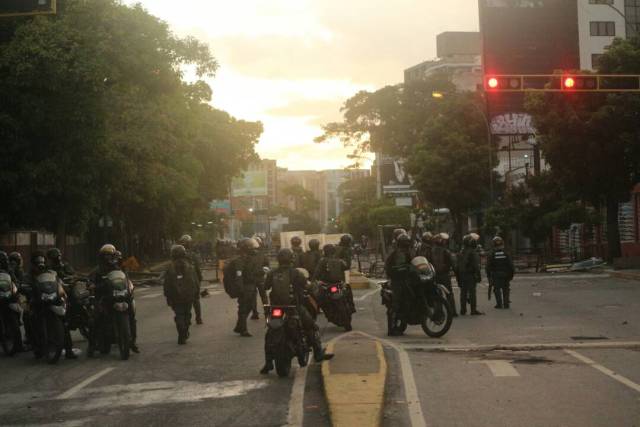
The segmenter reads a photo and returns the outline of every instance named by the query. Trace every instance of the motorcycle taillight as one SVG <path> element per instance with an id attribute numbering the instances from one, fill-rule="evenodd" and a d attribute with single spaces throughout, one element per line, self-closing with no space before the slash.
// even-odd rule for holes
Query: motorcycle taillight
<path id="1" fill-rule="evenodd" d="M 283 316 L 283 310 L 279 308 L 274 308 L 271 313 L 272 317 L 277 318 L 279 318 Z"/>
<path id="2" fill-rule="evenodd" d="M 330 288 L 330 292 L 332 293 L 336 293 L 338 292 L 338 288 L 337 286 L 333 286 Z"/>

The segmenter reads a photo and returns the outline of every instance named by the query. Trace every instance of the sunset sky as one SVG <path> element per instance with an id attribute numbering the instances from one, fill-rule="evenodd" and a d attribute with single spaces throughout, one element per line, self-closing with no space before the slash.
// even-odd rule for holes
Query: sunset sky
<path id="1" fill-rule="evenodd" d="M 339 143 L 315 144 L 312 139 L 321 134 L 320 124 L 340 119 L 340 105 L 360 89 L 372 90 L 386 85 L 401 82 L 405 68 L 436 56 L 435 36 L 442 31 L 477 31 L 477 0 L 187 0 L 141 0 L 142 5 L 153 14 L 168 22 L 179 36 L 192 35 L 209 44 L 220 65 L 219 73 L 210 83 L 213 88 L 213 105 L 242 119 L 263 121 L 265 130 L 257 149 L 262 158 L 277 159 L 280 166 L 296 169 L 315 169 L 342 168 L 350 163 L 346 156 L 350 151 Z"/>

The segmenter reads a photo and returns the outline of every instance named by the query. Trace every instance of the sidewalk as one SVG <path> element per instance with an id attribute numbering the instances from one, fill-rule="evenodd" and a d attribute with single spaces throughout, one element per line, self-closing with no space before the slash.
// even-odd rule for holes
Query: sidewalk
<path id="1" fill-rule="evenodd" d="M 606 272 L 610 274 L 612 278 L 613 277 L 623 279 L 636 280 L 640 281 L 640 270 L 607 270 Z"/>
<path id="2" fill-rule="evenodd" d="M 370 426 L 380 426 L 384 400 L 384 395 L 387 366 L 383 350 L 380 342 L 357 332 L 353 332 L 343 335 L 329 344 L 328 351 L 334 353 L 335 357 L 330 361 L 323 364 L 322 370 L 325 392 L 331 415 L 332 424 L 337 427 Z"/>

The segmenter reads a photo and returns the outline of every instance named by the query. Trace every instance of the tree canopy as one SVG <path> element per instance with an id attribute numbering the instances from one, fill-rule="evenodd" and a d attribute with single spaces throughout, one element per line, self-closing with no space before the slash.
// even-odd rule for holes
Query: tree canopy
<path id="1" fill-rule="evenodd" d="M 7 227 L 41 227 L 55 230 L 81 232 L 96 224 L 98 218 L 108 215 L 123 234 L 139 234 L 147 237 L 179 233 L 190 220 L 190 216 L 216 197 L 225 196 L 230 178 L 238 173 L 255 157 L 254 146 L 262 132 L 262 124 L 238 120 L 208 105 L 213 92 L 203 78 L 212 77 L 219 67 L 208 46 L 191 37 L 181 38 L 172 33 L 166 23 L 151 15 L 139 5 L 128 7 L 115 0 L 68 0 L 61 3 L 57 16 L 10 20 L 12 36 L 0 46 L 0 137 L 6 154 L 0 158 L 0 194 L 10 202 L 0 214 L 0 225 Z"/>
<path id="2" fill-rule="evenodd" d="M 554 179 L 583 200 L 597 207 L 605 205 L 607 212 L 607 228 L 610 257 L 620 256 L 620 238 L 618 228 L 618 203 L 629 200 L 631 188 L 640 180 L 640 99 L 636 94 L 614 93 L 610 94 L 578 93 L 549 93 L 528 96 L 527 107 L 534 117 L 535 125 L 538 131 L 541 149 L 550 165 Z M 601 58 L 599 72 L 610 74 L 640 74 L 640 37 L 627 40 L 616 39 Z"/>

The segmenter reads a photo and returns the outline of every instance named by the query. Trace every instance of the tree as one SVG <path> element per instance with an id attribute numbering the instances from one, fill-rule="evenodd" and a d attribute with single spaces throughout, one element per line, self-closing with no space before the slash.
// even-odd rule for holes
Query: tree
<path id="1" fill-rule="evenodd" d="M 336 137 L 360 151 L 372 150 L 408 159 L 407 166 L 426 202 L 435 208 L 449 208 L 456 228 L 456 239 L 461 239 L 465 216 L 473 209 L 481 207 L 487 196 L 489 181 L 489 143 L 486 139 L 486 127 L 479 102 L 471 93 L 457 92 L 448 75 L 438 74 L 425 80 L 408 84 L 386 87 L 373 93 L 361 92 L 346 102 L 342 110 L 344 117 L 343 122 L 327 124 L 324 128 L 325 134 L 316 141 L 321 142 Z M 440 98 L 433 98 L 434 91 L 445 95 Z"/>
<path id="2" fill-rule="evenodd" d="M 95 225 L 99 216 L 108 215 L 113 218 L 118 240 L 137 235 L 139 240 L 153 240 L 183 232 L 194 213 L 202 210 L 211 199 L 226 194 L 229 180 L 257 157 L 253 148 L 262 132 L 262 124 L 240 121 L 208 105 L 213 91 L 202 79 L 215 73 L 217 64 L 208 47 L 195 39 L 176 37 L 164 22 L 149 14 L 140 6 L 128 7 L 115 0 L 68 0 L 60 3 L 58 16 L 10 21 L 11 38 L 0 46 L 0 92 L 6 101 L 0 104 L 0 137 L 9 155 L 0 158 L 0 196 L 12 202 L 0 214 L 0 223 L 6 227 L 42 227 L 57 230 L 62 237 L 67 230 L 81 232 Z M 186 82 L 182 72 L 188 67 L 195 71 L 196 81 Z"/>
<path id="3" fill-rule="evenodd" d="M 309 215 L 313 212 L 318 210 L 320 206 L 320 202 L 317 200 L 312 192 L 306 189 L 302 185 L 296 184 L 288 185 L 282 190 L 285 195 L 293 199 L 294 205 L 294 211 L 300 212 Z"/>
<path id="4" fill-rule="evenodd" d="M 597 207 L 605 206 L 607 215 L 607 238 L 609 245 L 609 258 L 619 257 L 621 252 L 618 224 L 618 203 L 628 200 L 633 185 L 640 181 L 640 121 L 638 115 L 640 108 L 640 98 L 633 94 L 553 93 L 528 96 L 527 108 L 533 114 L 542 152 L 552 168 L 555 177 L 564 186 L 577 194 L 579 198 Z M 640 74 L 640 37 L 627 40 L 616 39 L 603 55 L 599 71 L 608 74 Z"/>

